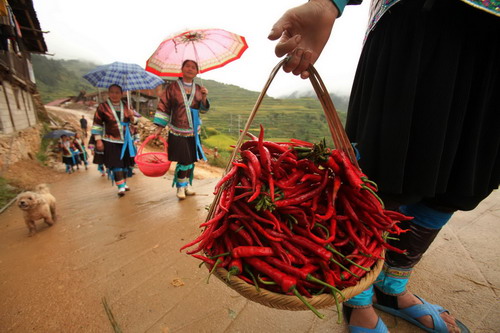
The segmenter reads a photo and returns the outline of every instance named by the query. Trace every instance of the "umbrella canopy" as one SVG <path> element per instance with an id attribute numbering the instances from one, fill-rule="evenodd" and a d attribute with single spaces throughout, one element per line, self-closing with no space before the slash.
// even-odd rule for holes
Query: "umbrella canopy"
<path id="1" fill-rule="evenodd" d="M 110 64 L 101 66 L 82 76 L 87 80 L 95 87 L 106 88 L 113 84 L 116 84 L 122 87 L 123 91 L 139 90 L 146 89 L 153 89 L 165 82 L 159 77 L 151 73 L 146 71 L 138 65 L 134 64 L 118 62 L 114 62 Z"/>
<path id="2" fill-rule="evenodd" d="M 187 31 L 166 40 L 161 43 L 153 54 L 148 60 L 146 64 L 146 70 L 162 77 L 178 77 L 182 76 L 181 67 L 184 60 L 195 60 L 198 64 L 200 74 L 223 66 L 228 63 L 240 58 L 248 46 L 244 37 L 221 29 L 202 29 Z"/>
<path id="3" fill-rule="evenodd" d="M 72 136 L 76 135 L 74 134 L 76 133 L 68 130 L 58 129 L 60 130 L 56 130 L 49 132 L 42 137 L 45 138 L 59 138 L 63 135 Z"/>

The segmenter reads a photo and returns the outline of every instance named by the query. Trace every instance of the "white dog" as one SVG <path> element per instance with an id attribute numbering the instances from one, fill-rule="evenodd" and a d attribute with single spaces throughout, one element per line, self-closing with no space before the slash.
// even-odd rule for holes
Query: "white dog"
<path id="1" fill-rule="evenodd" d="M 29 236 L 35 235 L 36 231 L 35 220 L 44 219 L 44 222 L 51 227 L 56 220 L 56 200 L 49 190 L 48 185 L 42 184 L 37 186 L 35 190 L 24 192 L 18 195 L 17 202 L 18 207 L 23 211 L 25 222 L 29 230 Z"/>

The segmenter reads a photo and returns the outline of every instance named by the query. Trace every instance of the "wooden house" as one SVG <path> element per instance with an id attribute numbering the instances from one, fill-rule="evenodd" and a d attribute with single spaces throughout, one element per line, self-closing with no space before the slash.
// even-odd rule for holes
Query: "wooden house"
<path id="1" fill-rule="evenodd" d="M 38 121 L 37 108 L 44 108 L 41 104 L 36 87 L 35 79 L 31 63 L 31 53 L 46 54 L 47 48 L 33 4 L 32 0 L 0 0 L 0 134 L 9 134 L 35 125 Z"/>

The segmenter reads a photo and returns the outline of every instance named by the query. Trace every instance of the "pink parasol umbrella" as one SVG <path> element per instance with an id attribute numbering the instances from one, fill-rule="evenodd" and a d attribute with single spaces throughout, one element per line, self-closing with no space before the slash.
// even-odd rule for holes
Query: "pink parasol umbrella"
<path id="1" fill-rule="evenodd" d="M 221 29 L 201 29 L 199 30 L 192 30 L 184 32 L 172 38 L 167 39 L 161 43 L 153 54 L 148 60 L 146 64 L 146 70 L 159 76 L 168 77 L 179 77 L 182 75 L 181 66 L 184 60 L 195 60 L 198 64 L 199 72 L 203 73 L 223 66 L 230 62 L 240 58 L 248 46 L 244 37 Z"/>

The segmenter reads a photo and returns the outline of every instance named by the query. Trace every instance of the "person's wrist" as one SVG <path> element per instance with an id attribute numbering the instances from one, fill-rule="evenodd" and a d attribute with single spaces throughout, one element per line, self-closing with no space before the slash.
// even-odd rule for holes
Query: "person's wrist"
<path id="1" fill-rule="evenodd" d="M 349 0 L 308 0 L 311 2 L 315 2 L 322 6 L 322 9 L 329 12 L 336 17 L 340 17 L 342 13 L 344 8 L 347 4 Z"/>

